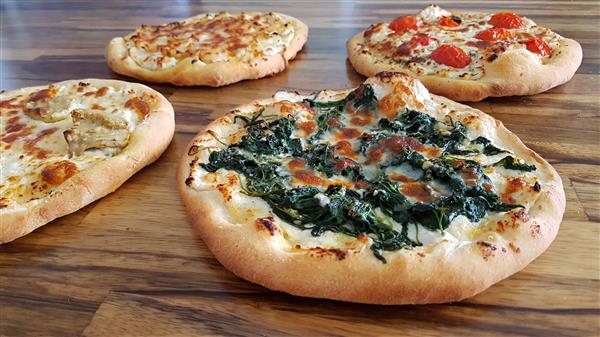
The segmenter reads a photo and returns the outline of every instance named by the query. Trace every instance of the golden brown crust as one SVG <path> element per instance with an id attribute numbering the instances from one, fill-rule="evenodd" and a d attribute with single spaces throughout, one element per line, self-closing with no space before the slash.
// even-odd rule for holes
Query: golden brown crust
<path id="1" fill-rule="evenodd" d="M 523 50 L 511 50 L 503 53 L 493 62 L 485 65 L 486 73 L 482 78 L 475 80 L 466 80 L 449 78 L 430 75 L 420 76 L 401 66 L 379 61 L 371 54 L 361 52 L 359 47 L 364 40 L 363 31 L 352 37 L 347 43 L 347 48 L 349 59 L 355 70 L 361 74 L 368 77 L 382 71 L 400 71 L 409 73 L 423 82 L 430 92 L 459 101 L 479 101 L 487 97 L 497 97 L 517 95 L 531 95 L 540 93 L 567 82 L 572 78 L 582 61 L 582 50 L 580 44 L 575 40 L 563 38 L 558 48 L 549 62 L 542 64 L 537 56 Z"/>
<path id="2" fill-rule="evenodd" d="M 296 295 L 375 304 L 418 304 L 457 301 L 474 295 L 523 268 L 545 250 L 556 236 L 565 209 L 565 198 L 561 180 L 555 170 L 535 152 L 529 149 L 500 122 L 482 112 L 439 96 L 432 95 L 436 102 L 444 103 L 452 110 L 466 111 L 476 114 L 483 124 L 496 138 L 526 161 L 534 161 L 545 181 L 543 190 L 536 202 L 529 208 L 529 217 L 506 236 L 496 234 L 484 240 L 479 239 L 457 243 L 441 242 L 430 248 L 385 252 L 387 264 L 380 263 L 366 246 L 344 255 L 318 254 L 283 249 L 279 242 L 281 238 L 277 230 L 261 231 L 253 224 L 235 224 L 230 221 L 229 210 L 222 194 L 216 190 L 200 190 L 189 187 L 186 183 L 194 155 L 184 155 L 178 168 L 177 184 L 193 226 L 215 256 L 225 267 L 240 277 L 272 289 Z M 194 138 L 186 149 L 198 144 L 208 146 L 217 145 L 208 130 L 224 135 L 241 126 L 232 124 L 231 113 L 216 120 Z M 255 110 L 260 105 L 270 103 L 275 99 L 265 99 L 237 108 L 234 112 Z M 299 100 L 310 96 L 298 96 Z"/>
<path id="3" fill-rule="evenodd" d="M 158 70 L 151 70 L 140 66 L 130 57 L 124 39 L 120 37 L 112 39 L 106 49 L 106 57 L 108 65 L 114 72 L 150 82 L 171 83 L 175 85 L 185 86 L 204 85 L 214 87 L 222 86 L 248 79 L 256 79 L 275 74 L 285 70 L 289 61 L 293 59 L 307 41 L 308 33 L 308 27 L 302 22 L 292 17 L 279 13 L 273 13 L 292 22 L 295 28 L 293 39 L 283 53 L 269 56 L 263 59 L 257 60 L 254 65 L 247 62 L 227 61 L 204 64 L 198 62 L 193 63 L 194 59 L 190 57 L 180 61 L 174 67 Z M 248 15 L 264 15 L 264 13 L 249 12 Z"/>
<path id="4" fill-rule="evenodd" d="M 155 161 L 162 153 L 171 141 L 174 131 L 174 112 L 172 106 L 160 93 L 140 84 L 113 80 L 85 79 L 65 81 L 56 84 L 63 84 L 83 82 L 104 86 L 135 88 L 151 94 L 157 98 L 145 120 L 139 124 L 131 134 L 129 144 L 117 155 L 96 164 L 70 178 L 61 185 L 49 196 L 27 204 L 27 207 L 16 210 L 3 209 L 0 213 L 0 243 L 8 242 L 25 235 L 57 218 L 76 211 L 96 200 L 114 191 L 135 173 L 145 166 Z M 36 91 L 46 87 L 45 86 L 19 89 L 23 91 Z"/>

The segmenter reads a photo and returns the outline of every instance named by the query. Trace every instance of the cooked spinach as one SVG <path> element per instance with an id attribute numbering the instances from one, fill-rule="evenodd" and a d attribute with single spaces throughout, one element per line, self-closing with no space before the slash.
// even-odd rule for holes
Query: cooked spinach
<path id="1" fill-rule="evenodd" d="M 342 114 L 336 110 L 330 110 L 328 109 L 321 112 L 317 118 L 317 130 L 314 134 L 310 136 L 308 140 L 311 142 L 318 140 L 321 136 L 327 132 L 331 126 L 330 123 L 330 119 L 339 118 Z"/>
<path id="2" fill-rule="evenodd" d="M 318 92 L 313 99 L 304 99 L 303 101 L 308 104 L 312 108 L 319 114 L 317 118 L 317 130 L 308 140 L 312 142 L 317 140 L 330 129 L 330 119 L 339 118 L 348 104 L 352 104 L 354 109 L 362 108 L 369 109 L 377 99 L 371 86 L 363 84 L 355 90 L 351 92 L 344 98 L 336 101 L 322 102 L 316 100 L 320 94 Z"/>
<path id="3" fill-rule="evenodd" d="M 241 148 L 249 152 L 258 154 L 271 155 L 285 154 L 300 155 L 302 151 L 301 141 L 299 139 L 290 137 L 295 127 L 295 119 L 291 114 L 287 117 L 278 119 L 269 123 L 263 122 L 251 124 L 247 127 L 247 133 L 242 137 L 241 141 L 233 146 Z"/>
<path id="4" fill-rule="evenodd" d="M 423 165 L 426 160 L 424 156 L 417 152 L 409 149 L 394 157 L 388 166 L 399 166 L 404 163 L 408 163 L 408 164 L 417 169 L 422 169 Z"/>
<path id="5" fill-rule="evenodd" d="M 356 89 L 355 94 L 353 105 L 354 108 L 357 109 L 361 108 L 366 109 L 372 108 L 373 104 L 376 103 L 377 99 L 374 92 L 372 86 L 363 84 L 363 85 Z"/>
<path id="6" fill-rule="evenodd" d="M 377 179 L 371 183 L 366 191 L 363 195 L 364 200 L 372 204 L 374 208 L 379 207 L 381 211 L 399 223 L 405 223 L 408 221 L 409 217 L 408 209 L 410 208 L 410 203 L 406 197 L 400 193 L 400 188 L 398 184 L 391 181 L 384 175 L 380 175 Z"/>
<path id="7" fill-rule="evenodd" d="M 375 131 L 371 133 L 363 133 L 360 138 L 360 152 L 366 155 L 368 154 L 368 150 L 372 147 L 378 145 L 380 141 L 384 139 L 389 137 L 388 133 L 380 131 Z"/>
<path id="8" fill-rule="evenodd" d="M 214 172 L 220 168 L 237 171 L 245 171 L 248 165 L 245 164 L 252 164 L 250 159 L 241 154 L 237 148 L 233 147 L 229 147 L 220 151 L 215 151 L 210 153 L 208 163 L 200 164 L 204 169 L 210 172 Z"/>
<path id="9" fill-rule="evenodd" d="M 478 187 L 473 188 L 468 188 L 462 193 L 455 191 L 449 196 L 442 196 L 434 203 L 429 204 L 417 203 L 410 208 L 411 222 L 417 223 L 430 230 L 438 230 L 442 231 L 446 229 L 454 218 L 460 215 L 467 217 L 471 221 L 476 222 L 483 218 L 488 211 L 497 212 L 504 212 L 521 206 L 501 203 L 495 194 L 484 191 Z"/>
<path id="10" fill-rule="evenodd" d="M 201 165 L 206 171 L 213 172 L 221 168 L 238 172 L 242 174 L 246 177 L 247 184 L 245 188 L 249 194 L 256 196 L 260 196 L 270 193 L 274 190 L 286 189 L 283 181 L 279 175 L 277 169 L 280 165 L 275 162 L 271 162 L 267 161 L 259 163 L 253 158 L 243 153 L 235 147 L 230 147 L 223 150 L 212 152 L 209 156 L 209 162 Z"/>
<path id="11" fill-rule="evenodd" d="M 308 166 L 319 172 L 323 173 L 328 177 L 338 174 L 348 177 L 353 181 L 361 180 L 364 176 L 360 165 L 354 161 L 346 158 L 343 159 L 335 155 L 335 148 L 326 144 L 318 144 L 314 146 L 308 146 L 303 152 L 302 157 Z"/>
<path id="12" fill-rule="evenodd" d="M 407 109 L 393 120 L 381 118 L 376 129 L 363 133 L 360 140 L 360 152 L 367 157 L 369 150 L 395 134 L 410 137 L 440 150 L 441 156 L 428 159 L 415 150 L 406 149 L 378 166 L 379 176 L 367 180 L 360 163 L 337 155 L 334 146 L 318 141 L 329 129 L 331 117 L 341 119 L 346 109 L 377 109 L 377 99 L 371 86 L 363 85 L 340 100 L 332 102 L 320 102 L 316 98 L 303 100 L 317 113 L 317 130 L 305 144 L 292 136 L 297 127 L 293 115 L 269 121 L 262 117 L 262 110 L 253 117 L 235 116 L 233 121 L 243 120 L 247 132 L 239 142 L 219 151 L 210 153 L 208 163 L 199 164 L 210 173 L 222 168 L 244 175 L 242 191 L 251 196 L 260 197 L 268 203 L 276 215 L 291 224 L 317 237 L 328 231 L 354 236 L 367 235 L 373 240 L 371 248 L 375 256 L 385 262 L 383 252 L 421 245 L 418 239 L 414 241 L 408 237 L 408 226 L 418 225 L 433 231 L 443 232 L 457 216 L 464 216 L 476 223 L 489 212 L 504 212 L 521 206 L 502 203 L 494 191 L 483 187 L 492 182 L 479 163 L 453 156 L 479 152 L 474 145 L 468 145 L 466 128 L 460 123 L 445 124 L 422 112 Z M 307 167 L 328 177 L 341 174 L 353 182 L 365 181 L 366 185 L 359 191 L 339 185 L 289 187 L 290 174 L 281 169 L 283 163 L 292 158 L 302 159 Z M 434 202 L 415 202 L 403 195 L 400 184 L 392 181 L 385 173 L 387 168 L 405 165 L 409 165 L 419 173 L 419 182 L 435 182 L 434 186 L 443 186 L 444 193 L 437 196 Z M 510 155 L 492 165 L 526 171 L 536 170 L 535 166 L 525 164 Z M 508 152 L 492 145 L 487 138 L 479 137 L 469 143 L 480 145 L 485 156 Z"/>
<path id="13" fill-rule="evenodd" d="M 472 150 L 461 150 L 459 148 L 467 138 L 466 133 L 466 128 L 462 124 L 457 122 L 449 126 L 444 124 L 448 130 L 442 131 L 439 127 L 442 123 L 427 114 L 411 109 L 405 109 L 405 111 L 393 120 L 384 118 L 380 119 L 378 124 L 380 129 L 388 131 L 394 134 L 401 134 L 416 138 L 422 143 L 436 146 L 441 149 L 444 153 L 457 154 L 465 154 L 475 152 Z"/>
<path id="14" fill-rule="evenodd" d="M 247 117 L 242 115 L 235 115 L 233 121 L 235 124 L 237 121 L 237 119 L 241 119 L 245 124 L 245 127 L 247 127 L 263 122 L 263 120 L 259 118 L 261 117 L 265 109 L 264 108 L 264 107 L 261 109 L 254 115 L 250 118 Z"/>
<path id="15" fill-rule="evenodd" d="M 438 160 L 430 161 L 428 166 L 424 170 L 423 180 L 435 180 L 445 183 L 452 191 L 456 191 L 460 192 L 464 191 L 466 185 L 465 184 L 459 174 L 460 172 L 452 167 L 447 160 Z"/>
<path id="16" fill-rule="evenodd" d="M 479 137 L 471 141 L 472 144 L 481 144 L 483 147 L 483 154 L 488 155 L 494 155 L 509 152 L 507 151 L 499 148 L 493 145 L 492 145 L 490 140 L 482 136 Z"/>
<path id="17" fill-rule="evenodd" d="M 320 93 L 317 93 L 313 99 L 304 99 L 303 101 L 306 103 L 318 113 L 317 122 L 317 130 L 308 140 L 312 142 L 317 140 L 330 129 L 330 119 L 339 118 L 344 110 L 346 105 L 356 96 L 356 92 L 352 91 L 344 98 L 337 101 L 321 102 L 316 100 Z"/>
<path id="18" fill-rule="evenodd" d="M 319 193 L 319 189 L 312 187 L 301 187 L 283 191 L 276 191 L 272 194 L 263 197 L 269 204 L 278 216 L 297 227 L 306 230 L 310 230 L 313 236 L 319 236 L 328 231 L 354 236 L 368 235 L 375 241 L 371 247 L 376 257 L 385 262 L 382 252 L 384 250 L 395 250 L 413 244 L 405 233 L 399 232 L 378 220 L 370 204 L 361 200 L 360 194 L 352 190 L 348 190 L 340 185 L 331 185 L 323 193 L 330 201 L 324 206 L 315 196 Z"/>
<path id="19" fill-rule="evenodd" d="M 447 213 L 445 208 L 439 206 L 435 204 L 416 203 L 411 207 L 410 212 L 410 217 L 413 222 L 417 223 L 426 228 L 432 231 L 438 230 L 443 233 L 444 230 L 449 226 L 451 219 Z"/>
<path id="20" fill-rule="evenodd" d="M 347 103 L 352 100 L 356 97 L 356 91 L 351 91 L 347 96 L 342 99 L 335 101 L 326 101 L 328 102 L 316 101 L 320 93 L 321 92 L 317 93 L 313 99 L 304 99 L 303 102 L 308 103 L 311 108 L 318 110 L 318 112 L 333 110 L 339 113 L 342 113 Z"/>
<path id="21" fill-rule="evenodd" d="M 534 171 L 537 169 L 535 165 L 529 165 L 511 156 L 507 156 L 505 157 L 499 161 L 493 164 L 493 166 L 500 166 L 508 169 L 524 171 L 531 172 L 529 171 Z"/>

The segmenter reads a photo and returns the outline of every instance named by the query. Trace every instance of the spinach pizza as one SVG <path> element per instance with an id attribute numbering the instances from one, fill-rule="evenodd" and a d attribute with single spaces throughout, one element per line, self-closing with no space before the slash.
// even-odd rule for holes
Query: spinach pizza
<path id="1" fill-rule="evenodd" d="M 449 12 L 435 5 L 431 5 L 416 15 L 401 16 L 389 23 L 378 23 L 352 37 L 347 44 L 349 58 L 356 71 L 366 76 L 371 76 L 380 71 L 405 71 L 420 79 L 431 92 L 459 101 L 478 101 L 489 96 L 531 95 L 545 91 L 570 80 L 581 63 L 582 57 L 581 46 L 576 41 L 563 37 L 549 29 L 538 25 L 530 19 L 511 12 L 487 13 Z"/>
<path id="2" fill-rule="evenodd" d="M 546 249 L 557 234 L 565 206 L 565 198 L 561 180 L 553 168 L 496 120 L 483 112 L 430 93 L 419 81 L 405 74 L 382 72 L 368 79 L 356 89 L 338 91 L 324 90 L 308 95 L 286 92 L 239 107 L 213 122 L 192 140 L 180 164 L 177 183 L 193 226 L 219 261 L 238 276 L 269 288 L 297 295 L 378 304 L 434 303 L 460 300 L 474 295 L 523 268 Z"/>

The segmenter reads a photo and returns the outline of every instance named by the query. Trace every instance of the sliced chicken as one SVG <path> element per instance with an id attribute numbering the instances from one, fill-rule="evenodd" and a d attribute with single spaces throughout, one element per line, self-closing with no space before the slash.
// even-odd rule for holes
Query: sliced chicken
<path id="1" fill-rule="evenodd" d="M 100 112 L 77 109 L 71 112 L 73 123 L 73 127 L 63 133 L 69 147 L 69 156 L 75 156 L 82 154 L 84 151 L 92 149 L 106 149 L 116 151 L 123 149 L 128 144 L 130 132 L 128 122 L 124 119 L 113 116 Z"/>

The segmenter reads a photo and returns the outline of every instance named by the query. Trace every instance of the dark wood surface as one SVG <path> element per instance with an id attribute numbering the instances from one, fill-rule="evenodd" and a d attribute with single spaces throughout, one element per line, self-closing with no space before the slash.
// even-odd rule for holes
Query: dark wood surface
<path id="1" fill-rule="evenodd" d="M 287 71 L 273 77 L 216 88 L 179 88 L 167 85 L 151 85 L 171 100 L 176 112 L 177 132 L 168 150 L 156 163 L 141 171 L 114 193 L 23 238 L 0 247 L 0 336 L 108 336 L 283 335 L 526 336 L 596 336 L 600 335 L 600 145 L 599 6 L 597 1 L 525 1 L 493 2 L 471 1 L 439 2 L 448 9 L 492 11 L 512 10 L 583 44 L 584 62 L 571 82 L 536 96 L 488 99 L 472 105 L 500 119 L 528 145 L 552 163 L 563 178 L 567 199 L 566 213 L 558 237 L 548 251 L 522 271 L 473 298 L 456 304 L 382 307 L 294 297 L 281 293 L 273 292 L 235 277 L 218 263 L 200 240 L 193 236 L 174 184 L 176 164 L 188 140 L 210 121 L 236 105 L 270 95 L 278 89 L 309 91 L 322 88 L 344 88 L 356 85 L 364 79 L 353 71 L 346 59 L 345 40 L 370 24 L 419 10 L 431 1 L 389 2 L 266 2 L 116 1 L 10 1 L 1 1 L 0 87 L 6 89 L 88 77 L 127 79 L 109 72 L 102 53 L 111 37 L 123 35 L 143 24 L 157 24 L 187 17 L 204 11 L 277 10 L 304 20 L 311 28 L 307 45 Z"/>

